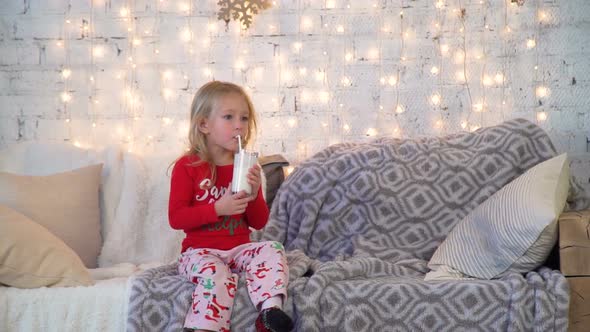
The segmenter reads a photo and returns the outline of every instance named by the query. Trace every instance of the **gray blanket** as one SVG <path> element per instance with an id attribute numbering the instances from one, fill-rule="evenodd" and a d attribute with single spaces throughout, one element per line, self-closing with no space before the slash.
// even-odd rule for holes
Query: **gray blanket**
<path id="1" fill-rule="evenodd" d="M 459 220 L 503 186 L 534 165 L 555 155 L 555 150 L 544 130 L 525 120 L 517 119 L 471 133 L 462 133 L 445 137 L 416 139 L 382 139 L 362 144 L 342 144 L 327 148 L 302 164 L 288 177 L 275 198 L 269 223 L 259 238 L 263 240 L 277 240 L 285 244 L 291 273 L 286 311 L 294 317 L 298 331 L 454 331 L 458 330 L 563 331 L 567 328 L 568 288 L 564 277 L 558 272 L 544 268 L 526 275 L 512 274 L 498 280 L 484 281 L 480 280 L 423 282 L 427 262 L 435 249 Z M 128 327 L 132 330 L 175 330 L 179 323 L 166 323 L 171 329 L 158 328 L 164 320 L 182 323 L 190 298 L 190 292 L 184 290 L 182 298 L 176 295 L 187 284 L 178 278 L 175 288 L 167 277 L 156 279 L 147 273 L 136 278 L 130 300 Z M 256 313 L 247 296 L 242 275 L 232 317 L 232 330 L 252 332 Z M 158 296 L 167 290 L 171 296 Z M 173 271 L 174 266 L 159 268 Z M 146 307 L 153 313 L 146 315 Z M 154 290 L 145 285 L 156 285 Z"/>

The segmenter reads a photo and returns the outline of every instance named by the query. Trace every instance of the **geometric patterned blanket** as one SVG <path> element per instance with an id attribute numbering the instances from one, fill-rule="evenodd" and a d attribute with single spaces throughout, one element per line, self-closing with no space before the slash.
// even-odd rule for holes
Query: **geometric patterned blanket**
<path id="1" fill-rule="evenodd" d="M 370 256 L 392 262 L 413 258 L 427 261 L 456 223 L 495 192 L 531 167 L 555 155 L 556 151 L 547 134 L 538 126 L 524 119 L 514 119 L 492 127 L 482 128 L 475 132 L 464 132 L 444 137 L 432 137 L 417 139 L 383 138 L 370 143 L 334 145 L 317 154 L 295 169 L 283 184 L 275 199 L 269 223 L 265 229 L 264 240 L 277 240 L 285 244 L 287 250 L 299 249 L 309 256 L 323 261 L 341 257 Z"/>
<path id="2" fill-rule="evenodd" d="M 256 239 L 281 241 L 286 248 L 290 272 L 289 297 L 284 309 L 294 318 L 297 331 L 455 331 L 459 330 L 566 331 L 569 294 L 566 280 L 559 272 L 543 268 L 525 275 L 509 274 L 498 280 L 424 281 L 428 261 L 436 249 L 457 222 L 498 190 L 531 167 L 555 155 L 556 151 L 546 133 L 528 120 L 514 119 L 496 126 L 442 137 L 411 139 L 382 138 L 368 143 L 340 144 L 326 148 L 297 167 L 282 185 L 274 200 L 268 224 Z M 188 298 L 179 300 L 174 308 L 169 297 L 157 298 L 144 285 L 161 283 L 140 275 L 132 288 L 128 322 L 141 321 L 145 331 L 157 326 L 159 317 L 188 309 Z M 256 313 L 248 298 L 241 275 L 232 317 L 232 331 L 253 331 Z M 157 303 L 151 323 L 139 307 L 135 313 L 133 303 L 149 301 Z M 182 324 L 184 314 L 174 318 Z"/>

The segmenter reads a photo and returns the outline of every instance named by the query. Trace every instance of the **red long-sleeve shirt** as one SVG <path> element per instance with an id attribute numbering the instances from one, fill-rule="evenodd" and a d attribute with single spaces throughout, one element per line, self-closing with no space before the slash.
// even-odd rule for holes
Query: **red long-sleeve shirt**
<path id="1" fill-rule="evenodd" d="M 214 208 L 214 203 L 223 196 L 226 190 L 231 190 L 228 185 L 231 181 L 233 172 L 233 165 L 216 166 L 217 178 L 214 185 L 207 187 L 202 185 L 203 181 L 211 180 L 210 172 L 208 163 L 203 163 L 196 166 L 189 165 L 200 160 L 197 156 L 184 156 L 177 161 L 172 169 L 169 203 L 169 224 L 174 229 L 180 229 L 184 231 L 186 236 L 182 243 L 182 253 L 188 248 L 208 248 L 224 250 L 228 250 L 244 243 L 249 243 L 250 227 L 261 229 L 268 221 L 269 211 L 260 188 L 256 199 L 248 203 L 245 213 L 239 215 L 225 216 L 218 216 Z"/>

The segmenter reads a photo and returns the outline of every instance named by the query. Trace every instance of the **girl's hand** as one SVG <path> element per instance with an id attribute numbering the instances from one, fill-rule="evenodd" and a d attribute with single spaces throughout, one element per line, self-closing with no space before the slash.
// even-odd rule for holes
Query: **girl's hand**
<path id="1" fill-rule="evenodd" d="M 244 213 L 249 201 L 251 200 L 244 190 L 234 194 L 231 193 L 231 183 L 230 183 L 225 193 L 219 200 L 215 202 L 214 207 L 216 212 L 218 216 L 229 216 Z"/>
<path id="2" fill-rule="evenodd" d="M 258 192 L 261 185 L 261 167 L 257 164 L 254 165 L 254 166 L 250 168 L 248 173 L 247 176 L 247 181 L 251 186 L 252 190 L 252 194 L 249 196 L 250 200 L 251 201 L 256 199 L 257 197 Z"/>

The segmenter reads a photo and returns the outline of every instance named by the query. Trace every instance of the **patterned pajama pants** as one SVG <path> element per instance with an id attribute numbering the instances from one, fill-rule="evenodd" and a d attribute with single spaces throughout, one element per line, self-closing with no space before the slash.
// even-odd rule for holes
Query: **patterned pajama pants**
<path id="1" fill-rule="evenodd" d="M 196 284 L 192 297 L 192 304 L 189 310 L 184 324 L 186 328 L 216 331 L 229 331 L 231 314 L 238 281 L 238 273 L 245 272 L 246 281 L 249 297 L 256 308 L 267 299 L 281 294 L 285 300 L 287 295 L 288 268 L 283 246 L 276 241 L 263 242 L 247 243 L 226 251 L 206 248 L 188 249 L 180 256 L 178 270 L 180 274 Z"/>

